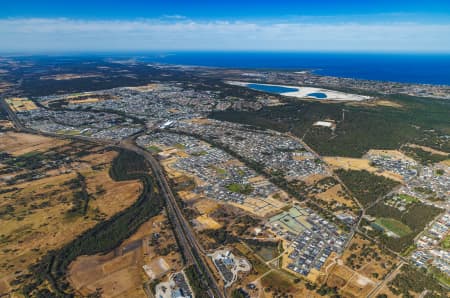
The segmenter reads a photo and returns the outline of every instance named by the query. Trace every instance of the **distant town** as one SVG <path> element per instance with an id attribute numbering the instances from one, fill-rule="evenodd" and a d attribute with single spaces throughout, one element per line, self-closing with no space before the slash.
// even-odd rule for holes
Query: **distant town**
<path id="1" fill-rule="evenodd" d="M 31 93 L 22 83 L 12 80 L 17 62 L 12 58 L 1 61 L 0 68 L 5 70 L 1 87 L 2 114 L 0 139 L 0 221 L 9 229 L 2 231 L 0 247 L 6 254 L 0 266 L 0 296 L 26 291 L 32 297 L 44 297 L 47 292 L 66 297 L 269 297 L 447 297 L 450 286 L 450 167 L 448 114 L 449 86 L 390 83 L 322 76 L 309 71 L 287 71 L 222 69 L 116 61 L 100 62 L 86 73 L 54 73 L 51 67 L 27 83 L 45 86 L 47 94 Z M 52 251 L 29 246 L 22 255 L 18 243 L 32 242 L 39 237 L 52 240 Z M 63 237 L 59 231 L 46 232 L 37 215 L 59 224 L 68 234 Z M 431 110 L 439 116 L 418 116 L 415 109 Z M 130 84 L 116 84 L 124 73 L 131 79 Z M 404 281 L 426 280 L 410 287 Z M 144 72 L 146 80 L 138 78 Z"/>

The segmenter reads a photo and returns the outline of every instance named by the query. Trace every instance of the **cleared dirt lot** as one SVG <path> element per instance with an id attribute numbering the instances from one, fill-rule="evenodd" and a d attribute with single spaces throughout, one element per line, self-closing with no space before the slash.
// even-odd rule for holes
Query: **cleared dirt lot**
<path id="1" fill-rule="evenodd" d="M 324 161 L 329 165 L 332 167 L 337 168 L 341 168 L 347 170 L 366 170 L 372 172 L 378 170 L 374 167 L 370 165 L 370 161 L 366 159 L 358 158 L 335 157 L 324 157 Z"/>
<path id="2" fill-rule="evenodd" d="M 195 218 L 194 222 L 196 225 L 197 230 L 212 229 L 218 229 L 222 227 L 222 225 L 220 224 L 212 218 L 205 214 Z"/>
<path id="3" fill-rule="evenodd" d="M 100 291 L 103 297 L 145 297 L 145 293 L 143 288 L 143 284 L 149 281 L 152 277 L 164 279 L 169 272 L 173 272 L 181 269 L 182 264 L 181 259 L 181 255 L 174 249 L 165 249 L 175 245 L 175 239 L 166 217 L 161 214 L 149 220 L 140 227 L 136 233 L 126 240 L 115 250 L 103 255 L 82 256 L 78 258 L 70 265 L 69 272 L 69 281 L 74 288 L 82 295 L 87 295 L 96 291 Z M 159 235 L 157 240 L 155 240 L 155 234 Z"/>
<path id="4" fill-rule="evenodd" d="M 321 193 L 320 193 L 316 195 L 319 199 L 323 200 L 326 202 L 331 203 L 336 202 L 340 204 L 349 208 L 356 208 L 357 206 L 356 204 L 351 198 L 344 196 L 345 193 L 340 184 L 338 184 Z"/>
<path id="5" fill-rule="evenodd" d="M 378 246 L 356 234 L 350 243 L 349 247 L 344 252 L 342 256 L 331 270 L 326 282 L 329 287 L 337 287 L 340 294 L 344 297 L 366 297 L 384 278 L 394 267 L 398 261 L 392 256 L 382 252 Z"/>

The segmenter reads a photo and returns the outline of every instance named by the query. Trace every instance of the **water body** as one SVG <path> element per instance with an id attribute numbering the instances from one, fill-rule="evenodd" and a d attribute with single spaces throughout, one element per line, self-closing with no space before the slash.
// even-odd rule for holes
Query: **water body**
<path id="1" fill-rule="evenodd" d="M 314 97 L 318 99 L 323 99 L 327 98 L 327 95 L 325 93 L 319 92 L 314 92 L 316 93 L 311 93 L 307 94 L 307 96 Z"/>
<path id="2" fill-rule="evenodd" d="M 300 90 L 297 88 L 287 87 L 275 85 L 252 84 L 251 84 L 247 84 L 247 87 L 256 90 L 271 93 L 282 94 L 280 93 L 293 92 Z"/>
<path id="3" fill-rule="evenodd" d="M 328 53 L 256 52 L 176 52 L 172 53 L 142 53 L 146 61 L 173 64 L 178 64 L 236 68 L 247 68 L 297 70 L 313 70 L 316 74 L 369 80 L 433 84 L 441 84 L 450 85 L 450 54 L 372 54 Z"/>

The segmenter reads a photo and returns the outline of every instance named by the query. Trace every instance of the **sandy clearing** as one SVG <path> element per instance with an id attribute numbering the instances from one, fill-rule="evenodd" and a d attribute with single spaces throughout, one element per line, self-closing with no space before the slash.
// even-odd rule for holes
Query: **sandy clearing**
<path id="1" fill-rule="evenodd" d="M 206 214 L 199 216 L 195 219 L 195 220 L 198 225 L 197 224 L 197 228 L 198 230 L 211 229 L 218 229 L 222 227 L 222 225 Z"/>
<path id="2" fill-rule="evenodd" d="M 377 171 L 378 170 L 374 167 L 370 165 L 370 161 L 367 159 L 358 158 L 336 157 L 325 157 L 323 158 L 326 163 L 332 167 L 337 168 L 342 168 L 346 170 L 367 170 L 373 172 Z"/>
<path id="3" fill-rule="evenodd" d="M 345 192 L 340 184 L 338 184 L 323 192 L 316 195 L 319 199 L 320 199 L 330 203 L 334 200 L 341 204 L 350 208 L 352 208 L 357 207 L 357 206 L 353 200 L 345 198 L 342 194 L 346 193 Z"/>

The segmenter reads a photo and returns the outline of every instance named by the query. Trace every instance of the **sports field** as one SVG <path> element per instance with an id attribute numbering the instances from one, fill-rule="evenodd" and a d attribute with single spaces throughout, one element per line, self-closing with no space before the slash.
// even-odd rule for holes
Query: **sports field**
<path id="1" fill-rule="evenodd" d="M 408 226 L 397 220 L 390 218 L 377 218 L 376 223 L 381 226 L 390 231 L 391 231 L 401 237 L 407 235 L 413 231 L 408 227 Z"/>

